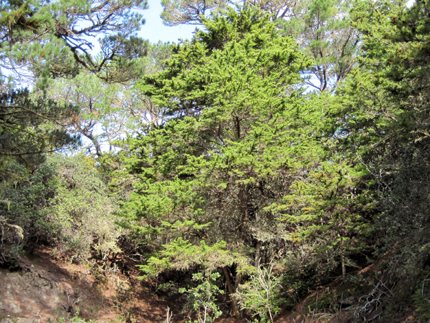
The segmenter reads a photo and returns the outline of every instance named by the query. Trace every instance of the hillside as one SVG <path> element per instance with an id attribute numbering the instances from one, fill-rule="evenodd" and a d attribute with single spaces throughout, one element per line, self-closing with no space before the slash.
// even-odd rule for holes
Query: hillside
<path id="1" fill-rule="evenodd" d="M 66 322 L 78 323 L 89 322 L 185 322 L 189 319 L 187 313 L 183 311 L 184 300 L 180 294 L 170 294 L 159 290 L 148 282 L 138 280 L 135 268 L 127 268 L 125 276 L 113 267 L 96 272 L 93 267 L 76 264 L 63 260 L 53 258 L 48 248 L 39 248 L 30 255 L 19 258 L 19 266 L 12 269 L 0 269 L 0 281 L 2 288 L 0 292 L 0 322 L 5 323 L 13 322 L 24 323 Z M 308 323 L 327 322 L 337 323 L 363 321 L 401 322 L 405 323 L 418 322 L 412 300 L 400 294 L 409 286 L 405 284 L 394 284 L 382 275 L 374 263 L 363 269 L 354 271 L 345 282 L 340 277 L 314 291 L 292 308 L 282 310 L 273 321 L 277 323 L 304 322 Z M 214 322 L 223 323 L 234 323 L 247 322 L 247 316 L 241 319 L 227 318 L 219 318 Z M 167 321 L 167 308 L 171 316 Z"/>

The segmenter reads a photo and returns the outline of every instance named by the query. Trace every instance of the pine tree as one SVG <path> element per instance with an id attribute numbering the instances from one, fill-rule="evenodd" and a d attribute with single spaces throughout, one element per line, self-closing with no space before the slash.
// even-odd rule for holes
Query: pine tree
<path id="1" fill-rule="evenodd" d="M 77 113 L 73 106 L 67 105 L 60 105 L 52 100 L 32 100 L 27 90 L 16 91 L 2 86 L 0 94 L 0 170 L 1 171 L 0 178 L 4 179 L 9 178 L 11 174 L 8 170 L 11 160 L 17 160 L 31 169 L 35 167 L 43 158 L 43 153 L 56 151 L 69 144 L 76 144 L 78 138 L 68 135 L 65 130 L 63 122 L 65 118 Z"/>
<path id="2" fill-rule="evenodd" d="M 52 76 L 54 77 L 77 74 L 80 66 L 108 81 L 119 81 L 124 80 L 123 69 L 133 70 L 130 59 L 144 55 L 146 43 L 133 35 L 144 21 L 140 14 L 131 11 L 135 9 L 145 9 L 147 5 L 144 0 L 108 1 L 102 2 L 77 0 L 71 1 L 44 2 L 38 1 L 4 1 L 0 6 L 1 15 L 0 22 L 0 35 L 2 42 L 0 49 L 0 60 L 2 69 L 14 70 L 17 74 L 30 73 L 42 77 L 41 82 Z M 101 54 L 95 58 L 91 53 L 94 47 L 95 38 L 99 35 L 107 35 L 100 40 Z"/>
<path id="3" fill-rule="evenodd" d="M 58 78 L 50 81 L 48 88 L 42 90 L 36 89 L 32 94 L 33 99 L 46 97 L 62 104 L 68 103 L 73 105 L 80 110 L 63 121 L 69 133 L 82 136 L 88 143 L 86 148 L 99 157 L 104 153 L 118 150 L 122 143 L 127 137 L 136 135 L 144 123 L 150 124 L 163 117 L 162 111 L 158 110 L 150 100 L 142 95 L 133 85 L 145 74 L 153 74 L 164 69 L 162 62 L 170 56 L 171 48 L 170 43 L 147 44 L 147 53 L 145 57 L 136 58 L 135 63 L 140 67 L 129 76 L 130 80 L 126 82 L 112 83 L 102 80 L 94 74 L 84 69 L 80 71 L 74 78 Z"/>
<path id="4" fill-rule="evenodd" d="M 31 85 L 46 91 L 53 78 L 72 78 L 79 74 L 82 69 L 107 82 L 125 81 L 142 75 L 139 62 L 140 58 L 147 54 L 148 42 L 133 36 L 143 22 L 142 16 L 131 11 L 146 8 L 146 1 L 107 1 L 100 3 L 96 1 L 63 1 L 49 2 L 19 1 L 5 1 L 0 4 L 0 36 L 2 40 L 0 47 L 0 69 L 1 100 L 0 131 L 2 139 L 0 158 L 5 161 L 4 156 L 15 157 L 28 164 L 29 160 L 43 160 L 42 153 L 56 151 L 68 143 L 76 143 L 76 136 L 66 134 L 70 121 L 80 119 L 79 106 L 72 107 L 71 101 L 55 102 L 50 98 L 46 98 L 45 92 L 35 98 L 23 87 Z M 106 36 L 100 41 L 101 53 L 95 57 L 91 54 L 96 36 L 102 35 Z M 36 161 L 30 168 L 37 166 Z"/>
<path id="5" fill-rule="evenodd" d="M 354 1 L 348 0 L 307 0 L 297 2 L 291 7 L 288 20 L 281 16 L 277 20 L 281 33 L 297 40 L 306 53 L 314 59 L 315 63 L 307 72 L 308 77 L 307 84 L 318 91 L 334 91 L 339 83 L 346 78 L 356 64 L 356 57 L 360 48 L 360 33 L 351 23 L 349 11 L 353 8 Z"/>

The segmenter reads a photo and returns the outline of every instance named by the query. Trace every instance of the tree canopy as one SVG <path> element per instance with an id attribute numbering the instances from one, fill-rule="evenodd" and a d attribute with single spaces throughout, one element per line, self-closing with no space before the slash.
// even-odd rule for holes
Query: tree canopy
<path id="1" fill-rule="evenodd" d="M 75 74 L 79 66 L 83 67 L 107 81 L 115 81 L 124 79 L 123 71 L 128 65 L 131 58 L 142 56 L 145 49 L 145 42 L 133 35 L 144 21 L 141 15 L 132 10 L 137 9 L 144 9 L 148 6 L 145 1 L 78 1 L 64 1 L 49 2 L 41 1 L 3 1 L 0 8 L 2 15 L 0 20 L 2 44 L 0 48 L 1 68 L 21 72 L 20 68 L 25 68 L 38 76 L 53 77 Z M 93 56 L 92 51 L 95 45 L 93 41 L 95 37 L 100 35 L 105 35 L 100 42 L 101 51 L 99 56 Z"/>
<path id="2" fill-rule="evenodd" d="M 236 263 L 244 272 L 252 272 L 259 263 L 277 259 L 289 266 L 291 275 L 307 275 L 298 265 L 306 263 L 306 267 L 321 274 L 334 270 L 341 262 L 351 264 L 347 257 L 365 246 L 363 239 L 368 232 L 367 226 L 368 220 L 362 217 L 364 209 L 372 209 L 365 190 L 355 193 L 361 170 L 355 168 L 329 148 L 334 139 L 324 133 L 330 110 L 326 106 L 333 100 L 329 95 L 319 96 L 305 93 L 305 83 L 300 74 L 314 62 L 301 52 L 294 40 L 281 36 L 270 16 L 254 8 L 246 8 L 237 12 L 232 9 L 203 20 L 205 31 L 198 32 L 191 41 L 175 46 L 172 58 L 166 62 L 168 68 L 159 74 L 148 76 L 137 86 L 157 105 L 166 109 L 167 120 L 151 127 L 131 144 L 133 155 L 128 161 L 130 170 L 137 178 L 134 192 L 124 210 L 128 216 L 135 216 L 142 219 L 146 226 L 141 229 L 152 237 L 147 243 L 152 244 L 157 254 L 148 260 L 148 265 L 142 267 L 145 272 L 154 274 L 166 269 L 181 269 L 199 266 L 213 268 L 233 265 L 227 254 L 213 257 L 216 267 L 203 255 L 206 249 L 193 249 L 193 261 L 182 255 L 198 243 L 216 246 L 221 245 L 235 255 Z M 239 270 L 234 277 L 236 287 L 240 284 L 244 273 Z M 295 252 L 304 247 L 309 250 L 298 256 Z M 350 194 L 355 198 L 349 200 L 345 198 Z"/>
<path id="3" fill-rule="evenodd" d="M 134 35 L 144 20 L 135 10 L 147 8 L 145 1 L 39 2 L 31 0 L 2 2 L 0 22 L 0 59 L 3 76 L 0 91 L 0 265 L 12 264 L 26 251 L 43 242 L 56 252 L 105 270 L 120 256 L 124 264 L 141 269 L 141 277 L 159 293 L 172 292 L 195 322 L 212 322 L 224 313 L 272 323 L 280 311 L 304 303 L 310 312 L 327 311 L 332 320 L 393 320 L 392 313 L 401 318 L 398 304 L 418 321 L 430 318 L 428 282 L 430 251 L 428 204 L 430 194 L 429 135 L 429 0 L 417 0 L 408 7 L 404 1 L 332 0 L 278 1 L 202 1 L 164 0 L 162 17 L 167 25 L 190 23 L 202 25 L 192 38 L 175 44 L 152 44 Z M 33 87 L 24 90 L 26 73 Z M 86 138 L 90 143 L 79 150 L 76 146 Z M 100 53 L 92 53 L 99 39 Z"/>

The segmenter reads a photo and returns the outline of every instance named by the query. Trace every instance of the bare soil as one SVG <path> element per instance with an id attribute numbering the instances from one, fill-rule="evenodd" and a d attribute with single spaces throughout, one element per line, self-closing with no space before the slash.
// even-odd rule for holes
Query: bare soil
<path id="1" fill-rule="evenodd" d="M 84 317 L 91 319 L 96 318 L 102 321 L 111 321 L 119 317 L 121 313 L 115 308 L 113 294 L 109 285 L 106 291 L 102 290 L 90 273 L 81 266 L 54 259 L 50 256 L 49 250 L 41 248 L 36 250 L 31 257 L 20 257 L 19 262 L 19 269 L 12 271 L 8 269 L 0 269 L 0 318 L 29 318 L 38 319 L 42 322 L 55 321 L 61 318 L 68 318 L 79 313 Z"/>
<path id="2" fill-rule="evenodd" d="M 150 282 L 137 279 L 139 272 L 133 264 L 126 265 L 122 275 L 120 270 L 111 270 L 98 268 L 96 263 L 85 265 L 52 257 L 49 248 L 37 248 L 32 255 L 19 258 L 19 270 L 0 269 L 0 323 L 31 323 L 66 322 L 74 317 L 101 322 L 149 323 L 156 322 L 165 322 L 167 309 L 174 314 L 170 322 L 182 323 L 189 319 L 187 313 L 183 313 L 183 298 L 177 295 L 168 295 L 157 291 L 157 287 Z M 274 322 L 278 323 L 301 322 L 351 322 L 354 306 L 359 306 L 359 301 L 356 295 L 364 295 L 371 291 L 372 280 L 367 284 L 343 282 L 340 277 L 326 286 L 312 293 L 290 311 L 282 311 Z M 352 299 L 350 310 L 328 311 L 319 305 L 324 302 L 331 308 L 338 306 L 340 301 Z M 243 318 L 239 320 L 229 317 L 220 317 L 216 323 L 240 323 L 251 322 Z M 355 273 L 372 278 L 376 269 L 373 264 Z M 395 321 L 407 323 L 414 322 L 413 312 Z"/>
<path id="3" fill-rule="evenodd" d="M 175 296 L 157 295 L 154 287 L 148 282 L 137 280 L 139 272 L 135 269 L 129 267 L 126 276 L 117 271 L 112 273 L 106 272 L 97 272 L 82 264 L 75 264 L 69 261 L 52 257 L 48 248 L 40 247 L 32 255 L 19 258 L 19 269 L 12 270 L 4 268 L 0 270 L 0 322 L 63 322 L 77 316 L 86 320 L 93 320 L 99 322 L 111 322 L 142 323 L 163 322 L 166 318 L 166 314 L 168 307 L 173 314 L 171 322 L 184 322 L 188 319 L 186 313 L 182 313 L 182 303 Z M 245 320 L 237 320 L 230 318 L 220 318 L 217 322 L 223 323 L 246 322 Z"/>

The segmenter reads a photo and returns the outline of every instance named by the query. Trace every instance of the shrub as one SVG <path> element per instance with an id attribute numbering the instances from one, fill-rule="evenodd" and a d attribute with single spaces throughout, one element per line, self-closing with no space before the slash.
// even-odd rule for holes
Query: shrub
<path id="1" fill-rule="evenodd" d="M 192 309 L 197 315 L 198 320 L 195 320 L 194 323 L 201 323 L 212 322 L 222 314 L 222 312 L 215 303 L 217 295 L 223 293 L 216 284 L 216 280 L 221 276 L 216 272 L 205 277 L 202 273 L 193 274 L 193 281 L 200 283 L 197 286 L 189 289 L 183 288 L 179 290 L 182 293 L 188 293 L 186 308 Z"/>
<path id="2" fill-rule="evenodd" d="M 255 318 L 256 315 L 260 318 L 258 322 L 273 322 L 274 316 L 282 309 L 278 306 L 284 301 L 280 296 L 281 287 L 280 282 L 280 278 L 275 276 L 273 272 L 273 265 L 268 266 L 270 267 L 264 268 L 258 267 L 255 274 L 251 276 L 250 280 L 244 284 L 239 286 L 238 290 L 235 295 L 235 297 L 242 309 L 249 310 Z"/>
<path id="3" fill-rule="evenodd" d="M 2 256 L 0 263 L 11 263 L 17 256 L 16 251 L 25 247 L 30 248 L 41 243 L 55 245 L 59 252 L 70 251 L 74 252 L 77 257 L 82 259 L 89 256 L 92 246 L 98 254 L 104 255 L 112 251 L 119 252 L 116 241 L 122 231 L 115 225 L 115 218 L 113 214 L 116 208 L 115 203 L 109 196 L 107 187 L 94 167 L 90 168 L 81 155 L 69 156 L 55 154 L 47 157 L 46 161 L 30 174 L 26 174 L 25 169 L 20 168 L 15 181 L 4 183 L 0 189 L 0 216 L 3 220 L 1 239 L 7 242 L 1 251 Z M 22 239 L 18 239 L 16 234 L 12 234 L 15 227 L 22 229 Z M 10 251 L 15 251 L 13 256 Z"/>
<path id="4" fill-rule="evenodd" d="M 82 156 L 65 157 L 60 155 L 55 155 L 47 160 L 57 171 L 57 178 L 58 184 L 55 196 L 50 201 L 50 206 L 45 209 L 46 218 L 58 228 L 57 245 L 60 251 L 70 250 L 76 252 L 79 257 L 87 257 L 90 250 L 90 245 L 100 254 L 104 255 L 112 251 L 119 252 L 116 242 L 121 230 L 115 224 L 115 218 L 113 214 L 116 209 L 115 203 L 109 196 L 107 187 L 96 170 L 88 167 L 88 163 L 82 159 Z"/>

